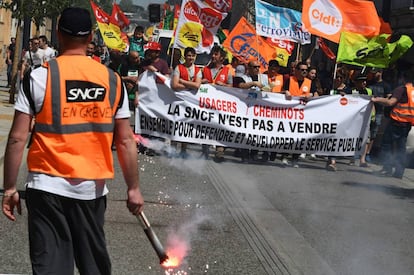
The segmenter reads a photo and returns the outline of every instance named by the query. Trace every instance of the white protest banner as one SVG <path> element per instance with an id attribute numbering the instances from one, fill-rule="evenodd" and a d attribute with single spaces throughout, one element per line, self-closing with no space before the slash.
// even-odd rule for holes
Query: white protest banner
<path id="1" fill-rule="evenodd" d="M 139 82 L 139 103 L 136 113 L 136 133 L 166 138 L 177 141 L 201 144 L 217 145 L 235 148 L 247 148 L 268 151 L 296 153 L 315 153 L 320 155 L 343 156 L 351 156 L 361 152 L 367 139 L 368 127 L 372 105 L 368 97 L 357 95 L 335 96 L 324 96 L 310 100 L 305 106 L 298 97 L 287 101 L 283 94 L 260 92 L 203 84 L 199 90 L 174 92 L 168 85 L 155 83 L 154 73 L 144 72 Z"/>

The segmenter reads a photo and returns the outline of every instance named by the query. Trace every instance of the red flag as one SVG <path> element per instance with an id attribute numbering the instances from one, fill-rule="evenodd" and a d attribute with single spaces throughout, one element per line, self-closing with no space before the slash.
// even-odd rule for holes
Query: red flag
<path id="1" fill-rule="evenodd" d="M 119 5 L 114 2 L 113 5 L 111 17 L 112 22 L 120 27 L 121 30 L 128 26 L 130 23 L 129 19 L 127 17 L 120 8 Z"/>
<path id="2" fill-rule="evenodd" d="M 332 51 L 326 44 L 323 39 L 324 38 L 318 37 L 317 42 L 319 46 L 325 54 L 329 59 L 334 60 L 336 59 L 336 56 Z"/>
<path id="3" fill-rule="evenodd" d="M 110 16 L 103 10 L 97 5 L 92 1 L 90 1 L 91 6 L 95 16 L 96 20 L 100 23 L 102 23 L 109 24 L 110 20 Z"/>

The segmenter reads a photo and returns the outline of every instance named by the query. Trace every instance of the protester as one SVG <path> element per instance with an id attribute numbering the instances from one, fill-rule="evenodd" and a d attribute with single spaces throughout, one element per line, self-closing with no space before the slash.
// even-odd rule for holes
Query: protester
<path id="1" fill-rule="evenodd" d="M 369 87 L 372 91 L 372 95 L 376 97 L 381 97 L 388 98 L 391 94 L 391 89 L 390 85 L 383 78 L 383 70 L 378 68 L 372 68 L 369 73 L 370 79 L 369 83 L 367 80 L 368 89 Z M 375 119 L 371 122 L 370 127 L 370 134 L 371 142 L 368 144 L 366 152 L 366 162 L 372 162 L 371 155 L 371 151 L 374 143 L 377 137 L 378 131 L 382 124 L 384 115 L 384 106 L 379 103 L 374 104 L 375 110 Z"/>
<path id="2" fill-rule="evenodd" d="M 186 47 L 184 51 L 184 56 L 185 62 L 182 64 L 178 64 L 174 70 L 173 75 L 171 81 L 171 88 L 176 91 L 187 90 L 198 90 L 201 84 L 202 78 L 202 73 L 199 67 L 195 66 L 196 53 L 194 48 L 190 47 Z M 180 156 L 183 158 L 187 158 L 188 156 L 186 143 L 181 143 L 181 149 Z M 172 145 L 176 147 L 176 143 Z"/>
<path id="3" fill-rule="evenodd" d="M 302 104 L 306 104 L 307 100 L 312 97 L 313 97 L 316 92 L 317 95 L 317 89 L 316 84 L 312 82 L 308 77 L 307 79 L 308 72 L 308 68 L 307 64 L 303 62 L 297 63 L 292 75 L 285 81 L 283 89 L 285 94 L 286 99 L 291 100 L 293 96 L 302 98 L 301 99 Z M 296 168 L 300 167 L 298 161 L 300 154 L 292 154 L 292 167 Z M 282 165 L 289 165 L 289 162 L 287 158 L 287 154 L 282 154 Z"/>
<path id="4" fill-rule="evenodd" d="M 142 62 L 142 67 L 146 70 L 148 70 L 154 72 L 158 72 L 166 76 L 170 76 L 170 70 L 168 64 L 164 59 L 160 58 L 160 54 L 162 49 L 162 45 L 160 43 L 151 41 L 146 44 L 144 48 L 145 50 L 145 58 Z"/>
<path id="5" fill-rule="evenodd" d="M 101 59 L 100 56 L 95 54 L 96 52 L 96 43 L 92 41 L 88 44 L 88 46 L 86 51 L 86 55 L 90 58 L 100 63 L 101 63 Z"/>
<path id="6" fill-rule="evenodd" d="M 41 35 L 40 37 L 39 35 L 39 48 L 43 50 L 44 51 L 43 62 L 45 62 L 56 57 L 56 53 L 54 49 L 53 49 L 48 45 L 48 41 L 46 36 L 45 35 Z"/>
<path id="7" fill-rule="evenodd" d="M 359 73 L 359 74 L 355 76 L 354 81 L 353 79 L 354 86 L 350 91 L 351 94 L 367 95 L 372 96 L 372 90 L 366 86 L 366 82 L 367 78 L 366 75 Z M 370 166 L 367 163 L 365 158 L 367 150 L 372 142 L 371 138 L 369 135 L 366 143 L 363 148 L 362 153 L 359 157 L 360 162 L 359 165 L 360 167 L 364 167 L 366 168 Z M 375 105 L 372 110 L 370 124 L 369 126 L 375 123 Z M 354 165 L 355 163 L 355 158 L 353 158 L 352 160 L 351 158 L 349 165 Z M 369 133 L 371 132 L 370 130 Z"/>
<path id="8" fill-rule="evenodd" d="M 143 71 L 141 66 L 140 61 L 139 53 L 134 51 L 129 51 L 127 59 L 120 65 L 119 72 L 126 87 L 128 92 L 128 95 L 130 110 L 134 110 L 138 103 L 138 79 L 139 75 Z"/>
<path id="9" fill-rule="evenodd" d="M 140 58 L 144 58 L 144 45 L 148 43 L 148 41 L 145 37 L 144 32 L 144 28 L 141 26 L 136 26 L 133 34 L 130 38 L 129 36 L 129 51 L 135 51 L 139 53 L 140 57 Z"/>
<path id="10" fill-rule="evenodd" d="M 262 91 L 264 87 L 269 86 L 268 80 L 268 76 L 260 73 L 260 64 L 257 60 L 253 60 L 248 63 L 247 69 L 248 69 L 247 73 L 240 76 L 241 78 L 240 83 L 238 80 L 238 88 L 244 89 L 248 89 L 257 92 Z M 241 149 L 241 162 L 258 161 L 258 150 Z M 257 96 L 256 92 L 251 94 L 253 95 Z"/>
<path id="11" fill-rule="evenodd" d="M 28 213 L 28 221 L 30 252 L 33 274 L 74 274 L 74 262 L 80 274 L 111 274 L 111 263 L 107 249 L 103 227 L 107 195 L 106 179 L 114 178 L 114 171 L 111 147 L 112 140 L 116 143 L 118 157 L 127 186 L 127 207 L 133 215 L 137 215 L 142 211 L 144 202 L 139 188 L 138 161 L 135 141 L 128 121 L 129 113 L 126 93 L 119 76 L 103 65 L 93 61 L 85 56 L 87 46 L 92 38 L 92 24 L 89 12 L 84 9 L 71 7 L 64 10 L 59 18 L 57 35 L 60 47 L 60 56 L 26 75 L 15 106 L 15 114 L 12 127 L 9 134 L 4 161 L 4 191 L 2 205 L 2 210 L 8 219 L 16 221 L 15 211 L 21 213 L 20 195 L 16 188 L 18 174 L 32 119 L 37 118 L 28 154 L 27 165 L 29 172 L 26 182 L 25 196 Z M 75 91 L 89 90 L 88 96 L 84 98 Z M 86 108 L 98 110 L 95 112 L 78 112 Z"/>
<path id="12" fill-rule="evenodd" d="M 211 83 L 217 85 L 222 86 L 233 87 L 233 78 L 229 69 L 229 67 L 224 65 L 224 61 L 227 55 L 227 52 L 219 46 L 214 46 L 210 52 L 211 58 L 210 64 L 203 68 L 203 76 L 202 83 Z M 224 146 L 216 146 L 216 150 L 215 154 L 214 161 L 220 162 L 224 161 Z M 208 159 L 209 151 L 208 145 L 202 145 L 202 154 L 204 158 Z"/>
<path id="13" fill-rule="evenodd" d="M 30 69 L 28 68 L 34 69 L 39 67 L 43 64 L 44 60 L 44 52 L 43 50 L 39 48 L 39 40 L 37 37 L 33 37 L 29 42 L 29 49 L 24 55 L 22 60 L 21 71 L 21 78 L 23 78 L 24 73 L 28 71 Z"/>
<path id="14" fill-rule="evenodd" d="M 10 45 L 7 48 L 6 56 L 7 72 L 7 87 L 10 87 L 12 82 L 12 71 L 14 56 L 16 44 L 16 39 L 13 37 L 12 36 Z"/>
<path id="15" fill-rule="evenodd" d="M 380 97 L 373 97 L 370 101 L 392 107 L 390 114 L 390 121 L 387 126 L 384 133 L 381 148 L 382 152 L 385 156 L 382 169 L 378 174 L 382 176 L 390 176 L 401 179 L 404 174 L 406 162 L 406 147 L 407 137 L 411 129 L 411 125 L 414 124 L 414 101 L 412 95 L 414 92 L 414 78 L 413 65 L 410 69 L 406 69 L 403 73 L 405 85 L 398 87 L 392 91 L 392 95 L 388 98 Z"/>

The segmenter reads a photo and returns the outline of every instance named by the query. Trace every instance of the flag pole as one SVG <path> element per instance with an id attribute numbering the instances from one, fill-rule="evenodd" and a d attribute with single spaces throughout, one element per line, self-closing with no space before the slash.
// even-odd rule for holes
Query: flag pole
<path id="1" fill-rule="evenodd" d="M 298 44 L 297 49 L 296 62 L 300 61 L 299 60 L 299 56 L 301 47 L 301 44 L 300 43 L 296 43 Z"/>

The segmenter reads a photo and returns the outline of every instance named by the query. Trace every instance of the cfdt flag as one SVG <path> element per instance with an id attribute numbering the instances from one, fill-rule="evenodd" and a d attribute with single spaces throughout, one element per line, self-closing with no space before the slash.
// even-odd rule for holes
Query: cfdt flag
<path id="1" fill-rule="evenodd" d="M 303 0 L 302 21 L 306 29 L 311 33 L 339 44 L 339 41 L 341 32 L 349 32 L 361 34 L 367 37 L 371 37 L 379 34 L 381 24 L 374 4 L 372 1 L 349 0 Z"/>
<path id="2" fill-rule="evenodd" d="M 130 20 L 128 18 L 123 12 L 120 8 L 119 5 L 114 2 L 113 5 L 111 16 L 111 21 L 118 25 L 120 28 L 122 30 L 130 24 Z"/>
<path id="3" fill-rule="evenodd" d="M 231 0 L 207 0 L 203 1 L 199 0 L 183 0 L 176 29 L 175 30 L 174 48 L 181 48 L 192 47 L 199 53 L 209 52 L 214 45 L 214 37 L 222 21 L 227 15 L 227 13 L 231 7 Z"/>
<path id="4" fill-rule="evenodd" d="M 399 58 L 413 45 L 413 41 L 407 35 L 402 35 L 398 41 L 392 43 L 388 43 L 389 34 L 383 34 L 369 38 L 359 34 L 345 32 L 341 34 L 337 57 L 337 62 L 339 62 L 361 66 L 375 67 L 380 68 L 387 68 L 390 64 L 394 62 Z"/>
<path id="5" fill-rule="evenodd" d="M 106 13 L 98 6 L 92 1 L 90 1 L 91 6 L 97 22 L 99 30 L 105 43 L 108 48 L 117 50 L 123 52 L 127 50 L 128 46 L 127 40 L 123 36 L 119 26 L 112 22 L 110 16 Z"/>
<path id="6" fill-rule="evenodd" d="M 302 25 L 302 13 L 295 10 L 276 6 L 259 0 L 255 0 L 256 20 L 256 33 L 262 36 L 283 40 L 287 40 L 302 44 L 311 44 L 311 34 L 304 29 Z"/>

